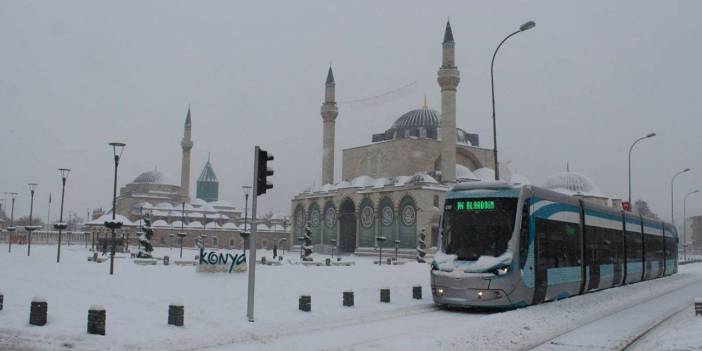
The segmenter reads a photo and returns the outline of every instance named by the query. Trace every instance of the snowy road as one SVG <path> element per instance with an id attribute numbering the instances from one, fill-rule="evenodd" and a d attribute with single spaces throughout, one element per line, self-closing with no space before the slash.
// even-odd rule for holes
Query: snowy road
<path id="1" fill-rule="evenodd" d="M 635 335 L 702 294 L 702 263 L 681 266 L 680 273 L 673 276 L 512 311 L 487 313 L 468 310 L 440 310 L 431 303 L 428 284 L 428 267 L 414 262 L 399 266 L 376 267 L 369 258 L 357 258 L 353 267 L 308 267 L 287 264 L 279 267 L 263 266 L 258 268 L 256 323 L 249 323 L 245 317 L 246 274 L 219 275 L 196 273 L 193 267 L 169 266 L 138 266 L 125 259 L 116 261 L 117 275 L 107 276 L 107 264 L 86 263 L 87 252 L 82 248 L 72 247 L 65 249 L 65 260 L 59 265 L 55 264 L 54 248 L 37 246 L 31 258 L 24 253 L 0 254 L 0 289 L 5 293 L 5 309 L 0 312 L 0 350 L 231 350 L 430 350 L 524 350 L 532 348 L 582 350 L 586 348 L 613 349 L 626 344 Z M 107 307 L 107 336 L 92 336 L 85 334 L 87 306 L 94 303 Z M 49 323 L 44 327 L 32 327 L 27 324 L 29 301 L 34 295 L 44 295 L 49 302 Z M 168 302 L 179 299 L 186 307 L 185 328 L 168 327 L 165 322 Z M 312 297 L 312 313 L 297 311 L 297 295 L 308 292 Z M 341 307 L 341 292 L 350 288 L 354 289 L 356 305 L 352 308 Z M 379 287 L 392 288 L 392 303 L 378 303 Z M 424 300 L 412 300 L 411 287 L 417 284 L 423 285 Z M 636 345 L 640 345 L 653 342 L 643 337 Z"/>

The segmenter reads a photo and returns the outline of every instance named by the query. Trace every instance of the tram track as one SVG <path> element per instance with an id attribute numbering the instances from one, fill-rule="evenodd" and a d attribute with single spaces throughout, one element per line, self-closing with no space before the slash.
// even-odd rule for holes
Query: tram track
<path id="1" fill-rule="evenodd" d="M 660 326 L 689 307 L 692 301 L 688 298 L 674 299 L 673 295 L 684 295 L 695 286 L 702 287 L 702 279 L 698 279 L 660 295 L 654 296 L 644 300 L 634 305 L 625 307 L 610 314 L 564 331 L 552 337 L 545 341 L 527 348 L 526 350 L 544 351 L 555 350 L 571 350 L 571 351 L 592 349 L 593 347 L 610 350 L 634 350 L 638 341 L 655 330 Z M 685 301 L 669 307 L 672 312 L 659 312 L 657 317 L 649 321 L 635 321 L 631 316 L 637 315 L 636 310 L 647 304 L 654 303 L 660 303 L 661 298 L 670 301 Z M 610 328 L 610 334 L 595 332 L 605 330 L 609 326 L 617 326 L 622 330 L 620 335 L 611 334 L 618 327 Z M 633 325 L 639 325 L 630 330 L 620 327 L 628 322 Z M 581 340 L 588 340 L 583 344 Z"/>

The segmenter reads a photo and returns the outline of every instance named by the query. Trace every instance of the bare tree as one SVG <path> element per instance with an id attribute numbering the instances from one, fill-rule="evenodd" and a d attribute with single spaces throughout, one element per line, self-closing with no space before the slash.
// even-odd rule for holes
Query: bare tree
<path id="1" fill-rule="evenodd" d="M 633 212 L 642 216 L 652 218 L 659 219 L 659 216 L 651 211 L 646 201 L 640 199 L 636 201 L 635 202 L 633 206 Z"/>

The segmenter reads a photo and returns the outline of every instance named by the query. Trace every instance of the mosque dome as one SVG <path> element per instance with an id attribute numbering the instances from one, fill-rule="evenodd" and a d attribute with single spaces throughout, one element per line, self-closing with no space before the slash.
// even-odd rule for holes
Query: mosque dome
<path id="1" fill-rule="evenodd" d="M 595 183 L 587 177 L 579 173 L 566 171 L 554 175 L 550 177 L 544 182 L 543 187 L 549 189 L 567 193 L 602 197 L 602 193 Z"/>
<path id="2" fill-rule="evenodd" d="M 434 128 L 439 127 L 439 122 L 438 111 L 427 108 L 422 108 L 409 111 L 398 118 L 392 125 L 391 129 L 401 130 L 422 127 L 429 128 L 433 127 Z"/>
<path id="3" fill-rule="evenodd" d="M 144 172 L 137 176 L 131 183 L 153 184 L 157 184 L 178 185 L 173 182 L 164 174 L 156 169 L 150 171 Z"/>
<path id="4" fill-rule="evenodd" d="M 412 110 L 405 113 L 395 120 L 391 127 L 382 133 L 374 134 L 372 138 L 372 142 L 378 142 L 390 140 L 410 138 L 425 138 L 439 140 L 440 116 L 440 112 L 429 108 L 426 104 L 421 108 Z M 479 146 L 479 140 L 477 134 L 468 133 L 460 128 L 456 128 L 456 138 L 457 144 L 472 146 Z"/>

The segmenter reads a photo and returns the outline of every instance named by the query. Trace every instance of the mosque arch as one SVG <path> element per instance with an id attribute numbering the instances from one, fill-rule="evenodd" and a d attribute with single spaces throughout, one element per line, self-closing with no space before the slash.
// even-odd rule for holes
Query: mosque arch
<path id="1" fill-rule="evenodd" d="M 359 231 L 359 247 L 375 247 L 375 239 L 377 231 L 376 226 L 376 216 L 374 204 L 369 197 L 365 197 L 361 202 L 359 206 L 359 214 L 360 218 L 359 222 L 360 226 Z"/>
<path id="2" fill-rule="evenodd" d="M 396 223 L 397 225 L 394 203 L 389 197 L 385 196 L 379 202 L 379 232 L 379 236 L 387 238 L 382 247 L 394 247 L 394 240 L 396 240 Z"/>
<path id="3" fill-rule="evenodd" d="M 399 248 L 416 248 L 417 228 L 417 209 L 416 202 L 413 197 L 409 195 L 405 195 L 400 202 L 397 221 L 398 225 L 398 238 L 400 241 Z"/>
<path id="4" fill-rule="evenodd" d="M 324 206 L 322 228 L 322 239 L 324 242 L 324 244 L 329 244 L 331 239 L 337 239 L 337 229 L 338 215 L 337 210 L 332 200 L 328 200 Z"/>
<path id="5" fill-rule="evenodd" d="M 308 211 L 308 224 L 310 228 L 312 244 L 321 244 L 321 215 L 319 205 L 315 202 L 310 204 Z"/>
<path id="6" fill-rule="evenodd" d="M 295 209 L 293 218 L 294 224 L 293 230 L 295 239 L 296 238 L 303 236 L 304 232 L 305 224 L 305 213 L 304 208 L 302 204 L 298 204 Z"/>
<path id="7" fill-rule="evenodd" d="M 356 248 L 357 236 L 357 220 L 355 204 L 351 198 L 347 197 L 341 202 L 340 208 L 339 219 L 340 232 L 339 230 L 339 252 L 354 252 Z"/>

